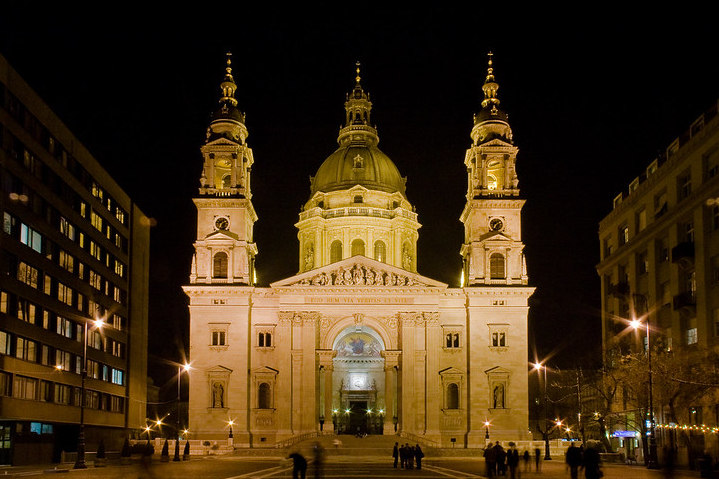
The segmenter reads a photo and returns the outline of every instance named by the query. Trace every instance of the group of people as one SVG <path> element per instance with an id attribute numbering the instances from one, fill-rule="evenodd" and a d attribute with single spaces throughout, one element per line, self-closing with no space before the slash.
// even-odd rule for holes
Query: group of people
<path id="1" fill-rule="evenodd" d="M 485 449 L 483 454 L 485 459 L 487 470 L 487 477 L 506 476 L 508 468 L 512 479 L 518 478 L 519 473 L 518 468 L 520 457 L 519 453 L 514 442 L 509 443 L 510 448 L 506 451 L 498 441 L 493 446 L 490 442 Z M 525 451 L 526 458 L 528 458 L 528 451 Z"/>
<path id="2" fill-rule="evenodd" d="M 400 446 L 397 441 L 394 446 L 392 455 L 394 468 L 398 468 L 398 461 L 402 469 L 413 469 L 416 461 L 416 468 L 421 470 L 421 462 L 424 454 L 419 444 L 411 446 L 407 443 Z"/>
<path id="3" fill-rule="evenodd" d="M 570 475 L 571 479 L 578 479 L 580 468 L 584 469 L 585 479 L 599 479 L 602 475 L 600 464 L 600 457 L 599 452 L 595 449 L 590 447 L 585 450 L 583 445 L 575 448 L 574 443 L 571 443 L 565 454 L 565 461 L 570 471 Z"/>

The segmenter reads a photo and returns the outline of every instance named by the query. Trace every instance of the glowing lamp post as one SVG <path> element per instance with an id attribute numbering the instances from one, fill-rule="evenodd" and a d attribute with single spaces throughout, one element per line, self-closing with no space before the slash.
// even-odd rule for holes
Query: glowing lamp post
<path id="1" fill-rule="evenodd" d="M 488 444 L 490 437 L 489 433 L 490 421 L 486 420 L 484 423 L 485 429 L 485 439 Z"/>
<path id="2" fill-rule="evenodd" d="M 650 469 L 657 469 L 658 467 L 657 448 L 655 434 L 655 421 L 653 407 L 653 384 L 652 361 L 651 353 L 650 332 L 649 321 L 647 317 L 646 324 L 647 350 L 648 368 L 649 407 L 649 456 L 646 461 L 646 467 Z M 640 320 L 635 318 L 630 323 L 633 328 L 637 330 L 641 327 L 642 323 Z"/>
<path id="3" fill-rule="evenodd" d="M 545 440 L 545 460 L 551 460 L 549 440 L 548 419 L 548 407 L 547 384 L 547 367 L 539 363 L 535 363 L 534 366 L 535 370 L 539 371 L 544 369 L 544 406 Z"/>
<path id="4" fill-rule="evenodd" d="M 180 415 L 181 393 L 181 372 L 189 372 L 191 368 L 189 364 L 185 363 L 184 365 L 178 365 L 177 382 L 177 409 L 176 424 L 175 441 L 175 445 L 173 461 L 180 461 L 179 447 L 180 433 Z"/>
<path id="5" fill-rule="evenodd" d="M 87 373 L 87 357 L 88 335 L 88 327 L 89 323 L 93 323 L 93 328 L 97 329 L 101 329 L 105 324 L 102 319 L 97 319 L 93 321 L 85 321 L 83 332 L 83 356 L 81 374 L 80 417 L 80 429 L 78 439 L 76 461 L 74 465 L 74 469 L 83 469 L 87 468 L 85 461 L 85 449 L 86 447 L 84 431 L 84 420 L 85 398 L 86 394 L 85 385 L 85 381 Z"/>

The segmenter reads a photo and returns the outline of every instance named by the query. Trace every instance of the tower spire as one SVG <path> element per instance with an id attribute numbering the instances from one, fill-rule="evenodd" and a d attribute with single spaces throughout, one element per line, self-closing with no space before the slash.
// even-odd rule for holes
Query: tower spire
<path id="1" fill-rule="evenodd" d="M 232 52 L 226 52 L 226 73 L 220 86 L 221 88 L 222 96 L 219 103 L 222 105 L 230 104 L 233 108 L 237 106 L 237 101 L 234 96 L 237 86 L 232 75 L 231 60 Z"/>
<path id="2" fill-rule="evenodd" d="M 372 106 L 369 94 L 364 91 L 361 85 L 361 65 L 358 60 L 355 65 L 355 84 L 351 93 L 347 94 L 345 103 L 346 117 L 345 125 L 341 128 L 337 143 L 341 145 L 346 141 L 350 141 L 362 143 L 377 144 L 379 140 L 376 130 L 371 124 L 370 117 Z"/>
<path id="3" fill-rule="evenodd" d="M 484 99 L 482 102 L 482 107 L 487 109 L 487 106 L 492 105 L 492 110 L 496 110 L 500 103 L 500 101 L 497 96 L 497 92 L 499 87 L 495 80 L 493 69 L 493 62 L 492 60 L 493 54 L 490 50 L 488 54 L 488 72 L 484 84 L 482 88 L 484 92 Z"/>

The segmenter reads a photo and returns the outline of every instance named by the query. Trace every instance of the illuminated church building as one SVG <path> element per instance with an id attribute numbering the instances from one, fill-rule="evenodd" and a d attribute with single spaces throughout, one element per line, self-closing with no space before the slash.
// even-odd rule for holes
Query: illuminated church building
<path id="1" fill-rule="evenodd" d="M 401 434 L 433 446 L 484 447 L 487 420 L 492 440 L 528 439 L 527 334 L 528 300 L 535 288 L 529 287 L 521 237 L 521 200 L 515 166 L 518 149 L 513 143 L 511 128 L 499 102 L 490 56 L 482 104 L 470 134 L 472 142 L 465 156 L 468 177 L 466 203 L 460 218 L 466 230 L 462 247 L 464 287 L 455 288 L 417 273 L 418 216 L 405 192 L 405 181 L 392 160 L 378 148 L 379 136 L 371 121 L 372 104 L 358 77 L 345 102 L 345 123 L 339 132 L 337 149 L 321 165 L 311 180 L 311 192 L 298 217 L 299 274 L 264 287 L 254 287 L 254 264 L 258 251 L 252 235 L 257 215 L 252 203 L 250 172 L 255 158 L 247 143 L 248 131 L 235 96 L 236 87 L 228 59 L 218 110 L 213 115 L 202 150 L 204 165 L 197 197 L 197 235 L 189 285 L 184 288 L 190 300 L 190 429 L 195 438 L 228 438 L 228 421 L 232 421 L 235 446 L 263 447 L 307 433 L 338 433 Z"/>

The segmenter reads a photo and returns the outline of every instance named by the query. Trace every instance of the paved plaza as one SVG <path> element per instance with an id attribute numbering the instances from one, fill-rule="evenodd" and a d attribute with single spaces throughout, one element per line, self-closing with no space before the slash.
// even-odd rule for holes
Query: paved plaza
<path id="1" fill-rule="evenodd" d="M 194 459 L 190 461 L 163 463 L 156 459 L 149 468 L 137 463 L 125 466 L 111 464 L 102 468 L 90 467 L 84 470 L 72 470 L 72 464 L 64 464 L 57 466 L 29 466 L 0 468 L 0 477 L 52 476 L 57 472 L 63 476 L 78 479 L 106 478 L 111 479 L 251 479 L 292 478 L 292 461 L 275 457 L 255 458 L 232 456 L 211 456 Z M 333 478 L 361 479 L 370 478 L 424 478 L 428 479 L 459 478 L 485 478 L 484 461 L 477 458 L 428 458 L 424 464 L 422 470 L 411 470 L 393 469 L 389 455 L 386 459 L 380 457 L 333 456 L 328 458 L 324 466 L 321 477 L 328 479 Z M 661 479 L 666 477 L 662 471 L 651 471 L 641 466 L 632 466 L 605 464 L 603 470 L 605 479 L 629 478 L 634 479 Z M 561 460 L 543 462 L 541 472 L 521 470 L 520 479 L 569 479 L 569 473 Z M 670 476 L 678 479 L 699 477 L 698 471 L 678 470 Z M 307 478 L 315 477 L 314 465 L 310 463 L 307 473 Z"/>

